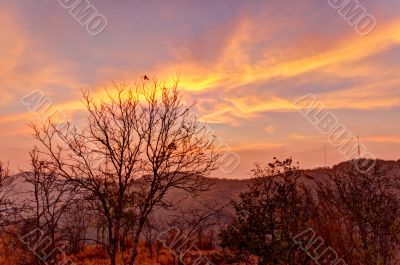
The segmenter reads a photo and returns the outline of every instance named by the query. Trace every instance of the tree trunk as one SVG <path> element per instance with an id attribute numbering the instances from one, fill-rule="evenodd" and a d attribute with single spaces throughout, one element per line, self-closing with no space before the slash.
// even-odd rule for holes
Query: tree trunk
<path id="1" fill-rule="evenodd" d="M 111 247 L 110 255 L 111 265 L 116 265 L 116 259 L 119 247 L 119 241 L 120 225 L 118 220 L 117 222 L 114 229 L 114 234 L 111 233 L 110 242 L 110 249 Z"/>
<path id="2" fill-rule="evenodd" d="M 150 256 L 152 259 L 153 257 L 153 248 L 151 244 L 149 248 Z"/>
<path id="3" fill-rule="evenodd" d="M 116 265 L 116 254 L 117 254 L 114 249 L 112 249 L 110 255 L 110 259 L 111 265 Z"/>
<path id="4" fill-rule="evenodd" d="M 134 265 L 134 263 L 138 253 L 138 248 L 140 236 L 144 222 L 142 221 L 140 221 L 139 225 L 135 233 L 134 242 L 133 244 L 131 257 L 129 263 L 129 265 Z"/>
<path id="5" fill-rule="evenodd" d="M 138 247 L 139 239 L 137 232 L 136 233 L 133 246 L 132 250 L 131 259 L 130 257 L 129 265 L 134 265 L 134 263 L 138 253 Z"/>

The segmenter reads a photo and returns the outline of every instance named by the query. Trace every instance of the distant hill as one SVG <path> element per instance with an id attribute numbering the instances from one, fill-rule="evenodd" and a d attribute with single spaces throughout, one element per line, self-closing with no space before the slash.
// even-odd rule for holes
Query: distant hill
<path id="1" fill-rule="evenodd" d="M 203 195 L 204 200 L 211 202 L 226 202 L 238 199 L 241 192 L 247 191 L 248 186 L 254 179 L 235 180 L 231 179 L 222 179 L 214 178 L 214 184 L 211 190 L 207 192 Z M 311 185 L 317 181 L 321 181 L 325 179 L 336 170 L 344 169 L 350 166 L 351 161 L 347 161 L 338 164 L 331 167 L 324 167 L 312 169 L 306 169 L 302 171 L 303 173 L 302 181 L 307 184 Z M 378 160 L 388 172 L 388 174 L 395 176 L 400 176 L 400 160 Z M 170 192 L 175 196 L 184 195 L 178 192 L 174 194 L 174 190 Z"/>
<path id="2" fill-rule="evenodd" d="M 217 203 L 222 204 L 239 198 L 240 193 L 246 191 L 249 185 L 254 179 L 246 179 L 242 180 L 234 179 L 223 179 L 213 178 L 212 180 L 214 183 L 211 190 L 204 193 L 198 200 L 208 203 Z M 322 180 L 334 171 L 339 169 L 348 167 L 352 161 L 348 161 L 337 164 L 332 167 L 325 167 L 303 170 L 303 181 L 307 184 L 312 184 L 316 180 Z M 176 201 L 184 199 L 188 201 L 182 203 L 185 205 L 192 205 L 193 200 L 190 195 L 181 190 L 171 189 L 167 195 L 169 200 Z M 400 160 L 395 161 L 393 160 L 383 161 L 385 160 L 378 160 L 381 162 L 391 175 L 396 175 L 400 176 Z M 23 183 L 20 177 L 20 174 L 16 175 L 18 180 L 16 184 L 17 187 L 20 192 L 18 195 L 19 199 L 26 198 L 27 194 L 22 191 L 27 191 L 27 185 Z"/>
<path id="3" fill-rule="evenodd" d="M 179 210 L 192 209 L 199 208 L 200 204 L 212 207 L 216 205 L 220 206 L 225 205 L 232 201 L 238 201 L 240 193 L 241 193 L 247 190 L 249 185 L 255 180 L 253 179 L 246 179 L 242 180 L 234 179 L 223 179 L 213 178 L 212 180 L 214 184 L 211 189 L 195 199 L 189 194 L 184 191 L 176 189 L 171 189 L 167 195 L 168 201 L 173 202 L 175 206 L 177 201 L 181 202 L 176 209 L 163 210 L 165 209 L 159 209 L 153 214 L 156 221 L 166 226 L 172 220 Z M 302 180 L 305 184 L 312 185 L 317 181 L 322 181 L 330 174 L 336 170 L 344 169 L 349 166 L 351 162 L 347 161 L 330 167 L 302 170 L 303 175 Z M 16 190 L 18 191 L 14 197 L 15 200 L 22 202 L 23 200 L 31 197 L 33 193 L 25 193 L 29 189 L 26 183 L 22 182 L 21 174 L 17 175 Z M 392 175 L 400 176 L 400 161 L 380 161 L 388 171 Z M 224 211 L 224 219 L 223 223 L 229 223 L 234 217 L 234 208 L 230 205 Z M 95 237 L 95 230 L 90 229 L 88 238 Z"/>

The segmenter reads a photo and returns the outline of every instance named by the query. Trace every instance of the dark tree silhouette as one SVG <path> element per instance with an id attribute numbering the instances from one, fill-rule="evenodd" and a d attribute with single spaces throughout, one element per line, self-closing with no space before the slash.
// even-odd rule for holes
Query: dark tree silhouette
<path id="1" fill-rule="evenodd" d="M 98 211 L 105 221 L 107 229 L 107 248 L 111 261 L 111 265 L 115 265 L 121 233 L 121 228 L 128 215 L 136 219 L 133 229 L 133 244 L 129 265 L 134 264 L 141 234 L 147 219 L 156 208 L 172 206 L 166 196 L 172 188 L 182 189 L 195 195 L 208 189 L 211 183 L 205 177 L 218 167 L 218 154 L 214 149 L 213 138 L 209 136 L 206 128 L 190 115 L 191 106 L 183 103 L 181 94 L 176 83 L 169 89 L 154 81 L 133 88 L 117 84 L 112 91 L 105 90 L 105 98 L 94 98 L 85 92 L 84 97 L 88 112 L 87 123 L 83 130 L 79 130 L 70 123 L 60 125 L 50 121 L 42 126 L 33 126 L 36 138 L 41 144 L 41 154 L 56 172 L 68 182 L 73 183 L 90 197 L 97 201 Z"/>
<path id="2" fill-rule="evenodd" d="M 240 200 L 234 203 L 234 207 L 236 211 L 236 220 L 221 233 L 222 247 L 227 248 L 233 251 L 238 260 L 246 260 L 251 256 L 257 257 L 259 265 L 272 264 L 308 264 L 309 258 L 295 244 L 293 240 L 293 236 L 303 230 L 309 218 L 306 204 L 298 182 L 301 177 L 301 172 L 298 167 L 293 165 L 291 158 L 283 161 L 276 160 L 263 167 L 259 165 L 252 171 L 256 181 L 250 185 L 248 190 L 240 195 Z"/>
<path id="3" fill-rule="evenodd" d="M 32 171 L 22 173 L 22 180 L 27 184 L 28 192 L 33 195 L 25 201 L 24 212 L 27 213 L 26 219 L 31 220 L 32 228 L 32 232 L 37 232 L 29 239 L 36 242 L 44 236 L 50 238 L 51 241 L 49 246 L 42 246 L 49 251 L 61 247 L 61 242 L 63 238 L 63 234 L 60 224 L 65 216 L 64 213 L 77 193 L 77 189 L 61 179 L 56 173 L 57 170 L 47 161 L 40 160 L 38 150 L 35 148 L 30 154 Z M 52 265 L 55 261 L 55 256 L 51 259 L 49 258 L 46 262 Z M 43 264 L 38 258 L 38 264 Z M 37 251 L 47 251 L 38 249 Z"/>
<path id="4" fill-rule="evenodd" d="M 400 223 L 400 184 L 398 176 L 389 173 L 390 168 L 384 166 L 384 162 L 378 160 L 368 172 L 360 172 L 353 162 L 335 168 L 326 181 L 318 183 L 319 218 L 316 220 L 320 229 L 320 233 L 340 254 L 348 264 L 364 264 L 368 265 L 377 264 L 398 264 L 398 258 Z M 330 229 L 321 230 L 325 227 Z"/>
<path id="5" fill-rule="evenodd" d="M 3 228 L 10 224 L 11 220 L 10 219 L 11 214 L 15 211 L 15 207 L 10 198 L 14 188 L 15 177 L 12 176 L 9 169 L 8 164 L 4 163 L 5 162 L 0 161 L 0 234 Z"/>

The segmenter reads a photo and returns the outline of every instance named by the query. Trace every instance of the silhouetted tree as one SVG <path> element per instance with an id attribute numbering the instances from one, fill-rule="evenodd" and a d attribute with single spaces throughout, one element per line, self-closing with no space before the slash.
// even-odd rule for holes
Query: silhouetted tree
<path id="1" fill-rule="evenodd" d="M 328 180 L 324 182 L 319 182 L 318 189 L 319 213 L 319 222 L 320 233 L 344 258 L 348 264 L 363 264 L 370 265 L 382 264 L 386 265 L 393 264 L 398 264 L 398 256 L 400 229 L 400 205 L 399 180 L 398 176 L 388 173 L 390 168 L 385 167 L 383 162 L 378 160 L 370 170 L 366 172 L 359 171 L 353 162 L 341 166 L 337 166 L 329 176 Z M 320 231 L 324 226 L 330 228 Z"/>
<path id="2" fill-rule="evenodd" d="M 36 235 L 29 240 L 36 241 L 45 236 L 51 239 L 50 245 L 43 246 L 48 252 L 61 246 L 61 241 L 63 238 L 62 230 L 60 224 L 64 216 L 66 210 L 76 194 L 76 189 L 63 180 L 56 174 L 56 170 L 51 163 L 44 160 L 40 160 L 36 147 L 30 154 L 32 171 L 22 173 L 22 178 L 24 182 L 28 184 L 28 193 L 32 195 L 26 202 L 24 209 L 28 214 L 27 218 L 31 220 L 33 225 L 32 232 L 36 231 Z M 55 257 L 45 261 L 51 264 L 55 262 Z M 46 251 L 40 249 L 36 251 Z M 38 263 L 43 263 L 38 260 Z"/>
<path id="3" fill-rule="evenodd" d="M 160 233 L 162 229 L 161 225 L 155 217 L 151 216 L 147 220 L 143 228 L 144 245 L 148 250 L 151 258 L 152 258 L 154 253 L 154 249 L 156 248 L 156 244 L 158 236 Z M 157 254 L 156 252 L 157 256 L 158 258 L 158 252 Z"/>
<path id="4" fill-rule="evenodd" d="M 85 198 L 76 198 L 69 204 L 64 214 L 62 229 L 63 234 L 65 239 L 68 243 L 68 253 L 76 254 L 83 250 L 86 241 L 88 230 L 92 221 L 95 217 L 95 213 L 90 205 Z"/>
<path id="5" fill-rule="evenodd" d="M 234 203 L 234 207 L 236 211 L 236 220 L 221 233 L 222 247 L 228 248 L 234 252 L 238 260 L 246 260 L 250 256 L 258 257 L 258 262 L 260 265 L 271 264 L 307 264 L 309 258 L 295 244 L 293 240 L 293 236 L 305 229 L 306 225 L 310 218 L 308 214 L 307 207 L 299 183 L 301 176 L 301 172 L 298 166 L 294 166 L 291 159 L 281 161 L 277 160 L 265 166 L 258 165 L 252 172 L 255 178 L 255 182 L 249 185 L 249 190 L 240 195 L 240 200 Z"/>
<path id="6" fill-rule="evenodd" d="M 12 193 L 14 186 L 15 177 L 11 175 L 8 165 L 1 161 L 0 162 L 0 233 L 2 232 L 1 230 L 10 223 L 10 215 L 14 212 L 15 208 L 10 197 Z"/>
<path id="7" fill-rule="evenodd" d="M 204 256 L 200 253 L 203 248 L 205 242 L 204 241 L 206 237 L 206 232 L 209 232 L 216 228 L 221 213 L 227 206 L 227 204 L 220 205 L 218 202 L 213 203 L 207 202 L 196 201 L 191 205 L 189 205 L 178 210 L 172 216 L 169 225 L 175 228 L 177 233 L 175 236 L 174 244 L 171 245 L 171 250 L 177 258 L 178 265 L 188 264 L 195 264 L 197 259 L 198 263 Z"/>
<path id="8" fill-rule="evenodd" d="M 111 260 L 111 264 L 115 265 L 120 237 L 121 228 L 127 213 L 136 219 L 133 234 L 133 244 L 129 265 L 134 264 L 143 227 L 149 215 L 158 207 L 168 207 L 172 204 L 166 199 L 166 195 L 173 188 L 181 189 L 195 194 L 208 189 L 211 183 L 205 177 L 218 166 L 218 153 L 215 152 L 213 143 L 214 139 L 208 135 L 207 129 L 190 115 L 191 106 L 182 103 L 182 96 L 176 84 L 170 90 L 155 82 L 144 82 L 142 86 L 131 88 L 123 85 L 115 87 L 114 94 L 106 90 L 106 98 L 92 98 L 85 92 L 84 97 L 88 112 L 87 126 L 83 130 L 79 130 L 70 123 L 60 125 L 51 121 L 41 127 L 35 126 L 35 138 L 42 143 L 42 154 L 65 180 L 77 186 L 98 202 L 98 209 L 106 223 L 108 243 L 107 249 Z M 125 209 L 131 209 L 128 213 Z"/>

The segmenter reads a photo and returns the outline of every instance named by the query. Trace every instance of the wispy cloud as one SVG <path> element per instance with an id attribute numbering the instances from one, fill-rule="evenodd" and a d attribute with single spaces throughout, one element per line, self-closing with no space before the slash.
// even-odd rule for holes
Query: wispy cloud
<path id="1" fill-rule="evenodd" d="M 396 140 L 395 128 L 386 130 L 391 136 L 382 137 L 381 122 L 394 123 L 400 108 L 399 76 L 400 63 L 400 18 L 395 11 L 400 5 L 396 0 L 364 1 L 369 10 L 377 19 L 377 28 L 369 36 L 359 36 L 326 2 L 314 0 L 254 2 L 232 1 L 229 7 L 221 3 L 210 5 L 207 1 L 195 2 L 179 2 L 157 5 L 151 2 L 133 3 L 96 2 L 96 6 L 108 19 L 107 31 L 96 37 L 88 35 L 58 4 L 48 0 L 18 2 L 7 0 L 0 4 L 0 85 L 2 93 L 0 100 L 0 123 L 5 132 L 0 132 L 0 137 L 12 142 L 16 149 L 29 148 L 19 137 L 25 132 L 26 124 L 34 120 L 34 116 L 20 103 L 20 98 L 39 88 L 52 99 L 54 104 L 71 118 L 85 109 L 80 100 L 81 89 L 90 89 L 93 94 L 101 95 L 102 88 L 117 80 L 133 84 L 145 73 L 170 82 L 175 74 L 180 76 L 180 84 L 189 100 L 197 102 L 196 110 L 202 120 L 217 126 L 217 132 L 249 156 L 242 161 L 251 161 L 250 149 L 286 153 L 289 148 L 287 138 L 320 148 L 321 142 L 313 140 L 317 135 L 296 113 L 291 102 L 311 91 L 330 109 L 339 113 L 350 126 L 366 129 L 364 119 L 373 110 L 376 114 L 368 120 L 370 133 L 377 144 Z M 8 158 L 7 152 L 0 152 L 0 159 Z M 391 152 L 380 149 L 383 156 Z M 152 10 L 151 17 L 146 10 Z"/>

